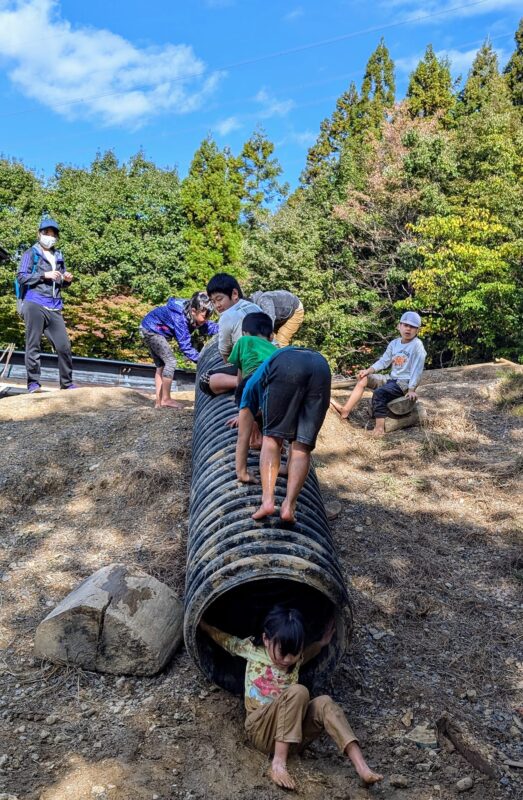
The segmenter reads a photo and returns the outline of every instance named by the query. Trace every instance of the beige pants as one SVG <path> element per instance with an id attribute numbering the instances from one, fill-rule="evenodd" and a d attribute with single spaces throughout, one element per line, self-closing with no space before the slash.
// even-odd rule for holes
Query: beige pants
<path id="1" fill-rule="evenodd" d="M 273 753 L 275 741 L 299 745 L 301 749 L 325 732 L 332 738 L 342 753 L 348 744 L 357 740 L 342 710 L 329 696 L 325 695 L 315 698 L 311 701 L 307 688 L 300 684 L 294 684 L 283 691 L 281 695 L 269 704 L 249 713 L 246 718 L 245 727 L 249 739 L 257 749 L 268 754 Z"/>
<path id="2" fill-rule="evenodd" d="M 275 334 L 276 341 L 279 347 L 283 347 L 287 346 L 302 324 L 304 319 L 304 309 L 301 302 L 293 314 L 278 330 Z"/>

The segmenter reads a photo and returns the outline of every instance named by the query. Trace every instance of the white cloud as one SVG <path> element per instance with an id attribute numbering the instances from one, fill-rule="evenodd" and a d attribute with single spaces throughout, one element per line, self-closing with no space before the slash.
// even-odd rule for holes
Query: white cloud
<path id="1" fill-rule="evenodd" d="M 261 118 L 269 118 L 275 116 L 285 116 L 293 109 L 295 104 L 293 100 L 280 101 L 268 93 L 263 87 L 256 95 L 254 99 L 263 107 L 257 115 Z"/>
<path id="2" fill-rule="evenodd" d="M 288 142 L 293 143 L 303 148 L 308 148 L 313 145 L 317 138 L 317 134 L 309 130 L 303 131 L 294 131 L 288 134 L 285 138 L 286 143 Z"/>
<path id="3" fill-rule="evenodd" d="M 27 0 L 23 2 L 0 1 L 0 56 L 10 66 L 9 77 L 20 91 L 68 119 L 91 119 L 106 125 L 140 125 L 150 117 L 169 111 L 182 114 L 196 110 L 214 89 L 222 76 L 218 73 L 208 73 L 204 62 L 197 58 L 190 46 L 169 44 L 161 47 L 138 48 L 122 37 L 107 30 L 88 27 L 74 28 L 71 23 L 60 18 L 58 0 Z"/>
<path id="4" fill-rule="evenodd" d="M 430 15 L 438 15 L 426 20 L 428 22 L 455 17 L 471 17 L 512 8 L 518 11 L 521 9 L 521 0 L 467 0 L 430 0 L 383 0 L 382 7 L 393 9 L 405 9 L 405 20 L 415 20 Z"/>
<path id="5" fill-rule="evenodd" d="M 227 118 L 216 123 L 214 127 L 217 132 L 221 136 L 225 136 L 234 131 L 242 128 L 243 126 L 242 122 L 235 116 L 231 116 Z"/>
<path id="6" fill-rule="evenodd" d="M 287 22 L 292 22 L 304 15 L 304 10 L 300 5 L 283 16 L 283 20 Z"/>

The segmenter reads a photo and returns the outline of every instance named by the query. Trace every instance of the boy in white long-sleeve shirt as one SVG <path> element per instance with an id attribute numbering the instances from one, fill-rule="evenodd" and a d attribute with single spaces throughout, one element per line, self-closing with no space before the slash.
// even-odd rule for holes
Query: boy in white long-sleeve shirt
<path id="1" fill-rule="evenodd" d="M 372 407 L 376 423 L 373 435 L 380 436 L 385 433 L 385 420 L 388 413 L 386 404 L 395 398 L 405 396 L 412 400 L 417 401 L 416 389 L 420 382 L 427 352 L 418 337 L 421 319 L 416 312 L 407 311 L 402 315 L 398 328 L 401 336 L 391 341 L 382 356 L 370 367 L 359 372 L 356 386 L 343 406 L 331 398 L 331 404 L 339 412 L 341 417 L 346 419 L 359 402 L 366 388 L 373 389 Z M 390 375 L 381 375 L 375 374 L 387 368 L 392 365 Z"/>

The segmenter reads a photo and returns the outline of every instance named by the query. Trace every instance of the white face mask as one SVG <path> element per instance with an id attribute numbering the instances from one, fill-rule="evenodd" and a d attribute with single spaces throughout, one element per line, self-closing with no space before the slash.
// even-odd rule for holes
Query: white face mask
<path id="1" fill-rule="evenodd" d="M 40 244 L 46 249 L 50 249 L 54 247 L 57 241 L 57 237 L 52 235 L 40 234 L 39 237 Z"/>

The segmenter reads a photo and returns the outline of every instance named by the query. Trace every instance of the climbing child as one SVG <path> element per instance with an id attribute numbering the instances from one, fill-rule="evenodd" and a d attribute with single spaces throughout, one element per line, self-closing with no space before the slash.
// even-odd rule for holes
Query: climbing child
<path id="1" fill-rule="evenodd" d="M 262 311 L 246 314 L 242 321 L 242 336 L 237 341 L 227 361 L 238 368 L 237 385 L 235 396 L 236 403 L 239 405 L 245 385 L 248 379 L 263 362 L 277 351 L 277 347 L 272 343 L 273 333 L 273 325 L 270 317 Z"/>
<path id="2" fill-rule="evenodd" d="M 319 641 L 304 648 L 305 632 L 302 614 L 297 610 L 277 605 L 267 615 L 263 624 L 263 633 L 257 640 L 253 638 L 241 639 L 223 632 L 201 620 L 200 627 L 219 645 L 232 655 L 246 659 L 245 684 L 246 730 L 248 738 L 257 749 L 273 756 L 269 776 L 277 785 L 294 791 L 296 785 L 287 768 L 287 761 L 290 748 L 301 750 L 326 731 L 353 764 L 359 777 L 369 785 L 382 780 L 382 776 L 370 769 L 364 758 L 357 739 L 340 707 L 327 694 L 311 700 L 306 687 L 297 682 L 301 665 L 316 656 L 330 641 L 334 633 L 333 621 Z"/>
<path id="3" fill-rule="evenodd" d="M 219 324 L 218 349 L 226 363 L 236 343 L 242 335 L 242 320 L 248 314 L 262 311 L 257 305 L 243 298 L 242 290 L 236 278 L 226 273 L 216 273 L 207 284 L 207 292 L 217 312 L 220 316 Z M 199 384 L 202 391 L 211 396 L 235 390 L 237 383 L 237 367 L 230 364 L 225 364 L 212 369 L 201 376 Z"/>
<path id="4" fill-rule="evenodd" d="M 398 325 L 400 336 L 390 342 L 382 356 L 370 367 L 358 373 L 358 382 L 343 406 L 331 398 L 331 404 L 345 420 L 359 402 L 367 387 L 373 390 L 372 407 L 376 422 L 373 434 L 379 437 L 385 433 L 385 420 L 387 416 L 387 403 L 396 398 L 405 396 L 414 401 L 417 399 L 416 389 L 420 382 L 426 357 L 426 351 L 418 336 L 422 318 L 415 312 L 408 311 L 403 314 Z M 390 375 L 376 375 L 376 373 L 387 368 L 392 364 Z"/>
<path id="5" fill-rule="evenodd" d="M 304 319 L 304 309 L 299 297 L 286 290 L 276 290 L 274 291 L 257 291 L 250 297 L 251 301 L 259 306 L 272 320 L 277 346 L 284 347 L 288 345 L 303 323 Z"/>
<path id="6" fill-rule="evenodd" d="M 179 348 L 185 357 L 194 362 L 198 361 L 201 353 L 192 345 L 191 336 L 197 329 L 200 334 L 211 336 L 218 333 L 218 324 L 208 320 L 214 308 L 209 298 L 204 292 L 195 292 L 189 300 L 170 298 L 166 305 L 154 308 L 141 320 L 140 333 L 150 352 L 156 366 L 155 380 L 156 390 L 155 408 L 169 407 L 178 408 L 180 404 L 171 399 L 171 388 L 177 363 L 175 356 L 168 340 L 175 338 Z"/>

